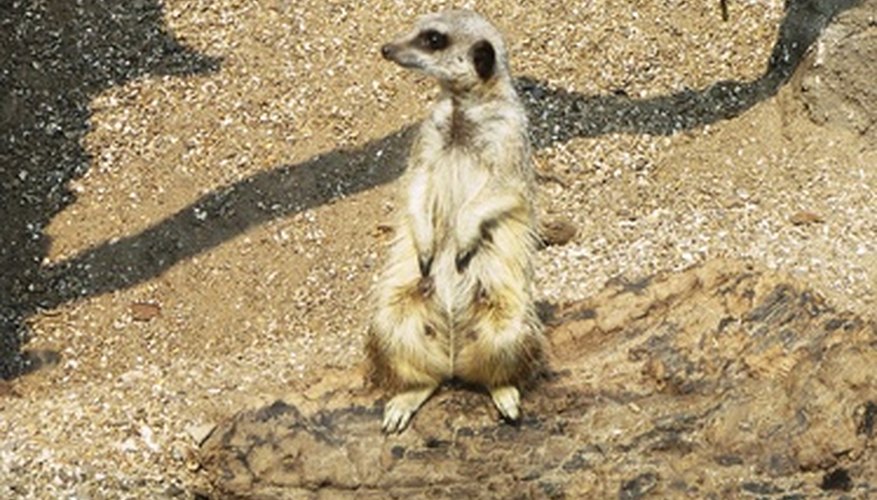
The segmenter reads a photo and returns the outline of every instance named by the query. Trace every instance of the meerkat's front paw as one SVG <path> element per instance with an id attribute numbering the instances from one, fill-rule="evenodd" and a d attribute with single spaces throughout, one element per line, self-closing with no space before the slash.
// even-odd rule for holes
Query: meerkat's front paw
<path id="1" fill-rule="evenodd" d="M 504 418 L 511 421 L 517 421 L 520 416 L 520 394 L 517 388 L 511 385 L 491 389 L 490 392 L 493 402 Z"/>
<path id="2" fill-rule="evenodd" d="M 456 243 L 457 253 L 455 257 L 455 264 L 458 272 L 463 272 L 468 266 L 473 257 L 485 241 L 491 241 L 490 233 L 479 225 L 473 225 L 464 219 L 460 223 L 456 237 Z"/>
<path id="3" fill-rule="evenodd" d="M 397 395 L 390 400 L 385 406 L 382 426 L 382 430 L 386 433 L 390 434 L 400 432 L 405 429 L 413 415 L 432 393 L 436 389 L 433 387 L 429 388 L 407 391 Z"/>
<path id="4" fill-rule="evenodd" d="M 455 265 L 458 272 L 464 271 L 468 266 L 478 247 L 479 243 L 479 232 L 476 227 L 469 227 L 472 225 L 463 220 L 460 221 L 456 236 L 456 244 L 457 252 L 455 258 Z"/>

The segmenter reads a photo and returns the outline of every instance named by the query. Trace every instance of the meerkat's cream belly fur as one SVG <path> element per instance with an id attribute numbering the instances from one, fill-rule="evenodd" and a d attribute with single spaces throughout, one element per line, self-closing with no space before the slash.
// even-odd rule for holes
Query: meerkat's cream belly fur
<path id="1" fill-rule="evenodd" d="M 461 250 L 457 245 L 453 227 L 437 227 L 435 238 L 437 247 L 429 279 L 421 276 L 413 234 L 404 220 L 399 226 L 384 275 L 378 315 L 384 331 L 396 331 L 387 346 L 399 359 L 410 357 L 409 363 L 425 365 L 430 373 L 446 378 L 457 377 L 466 378 L 474 369 L 470 364 L 483 362 L 478 357 L 479 350 L 504 350 L 518 339 L 520 330 L 527 326 L 510 320 L 507 325 L 495 325 L 498 334 L 489 336 L 479 335 L 479 322 L 486 321 L 502 322 L 502 313 L 525 310 L 529 305 L 529 291 L 520 287 L 530 279 L 529 258 L 534 243 L 531 226 L 522 210 L 520 221 L 510 218 L 491 228 L 490 241 L 484 242 L 469 262 L 467 272 L 462 273 L 457 269 L 456 258 Z M 459 152 L 440 154 L 435 159 L 446 162 L 446 168 L 439 169 L 433 178 L 427 177 L 423 182 L 435 186 L 454 186 L 460 189 L 433 195 L 426 188 L 421 195 L 436 199 L 436 220 L 455 220 L 466 215 L 460 212 L 486 182 L 487 175 L 478 171 L 477 160 Z M 387 308 L 396 304 L 409 304 L 412 312 L 419 312 L 406 318 L 388 316 Z M 418 316 L 424 318 L 423 324 L 413 319 Z"/>
<path id="2" fill-rule="evenodd" d="M 537 320 L 531 308 L 530 290 L 520 288 L 519 283 L 527 281 L 530 273 L 526 257 L 529 252 L 527 241 L 533 238 L 527 223 L 508 221 L 492 231 L 492 242 L 486 244 L 473 256 L 466 273 L 459 273 L 456 264 L 457 249 L 450 238 L 445 239 L 447 245 L 439 251 L 433 264 L 433 275 L 428 278 L 422 277 L 417 262 L 417 254 L 412 238 L 403 227 L 392 245 L 388 265 L 383 276 L 375 322 L 376 332 L 393 332 L 378 339 L 386 358 L 394 367 L 400 381 L 430 383 L 455 377 L 490 386 L 514 380 L 519 367 L 503 364 L 504 354 L 537 347 L 517 344 L 533 341 L 528 336 L 538 334 Z M 512 355 L 509 360 L 517 362 Z"/>

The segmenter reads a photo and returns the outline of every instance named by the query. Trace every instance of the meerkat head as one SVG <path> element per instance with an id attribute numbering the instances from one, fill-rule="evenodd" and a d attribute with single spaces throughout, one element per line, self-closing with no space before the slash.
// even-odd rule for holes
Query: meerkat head
<path id="1" fill-rule="evenodd" d="M 381 48 L 382 56 L 406 68 L 412 69 L 437 79 L 442 86 L 454 92 L 466 92 L 477 86 L 508 77 L 508 72 L 504 42 L 498 30 L 482 17 L 474 12 L 465 10 L 451 10 L 424 16 L 416 24 L 414 29 Z"/>

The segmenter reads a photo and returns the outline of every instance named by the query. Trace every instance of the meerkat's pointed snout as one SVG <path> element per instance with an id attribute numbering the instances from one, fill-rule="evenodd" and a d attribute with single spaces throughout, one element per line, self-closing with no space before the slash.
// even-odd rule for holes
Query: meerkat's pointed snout
<path id="1" fill-rule="evenodd" d="M 381 54 L 384 59 L 395 63 L 405 68 L 414 69 L 422 69 L 424 64 L 417 51 L 412 50 L 403 42 L 396 41 L 385 44 L 380 49 Z"/>

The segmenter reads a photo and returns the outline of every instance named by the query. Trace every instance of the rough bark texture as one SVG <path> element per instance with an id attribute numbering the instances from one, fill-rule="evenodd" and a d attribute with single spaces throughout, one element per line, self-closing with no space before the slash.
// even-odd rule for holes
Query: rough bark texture
<path id="1" fill-rule="evenodd" d="M 615 281 L 591 299 L 555 308 L 545 307 L 552 350 L 551 371 L 524 398 L 524 417 L 517 426 L 499 422 L 488 396 L 460 388 L 445 389 L 427 403 L 403 435 L 386 437 L 380 433 L 381 403 L 363 385 L 356 371 L 329 374 L 320 385 L 260 409 L 240 413 L 218 427 L 202 448 L 202 465 L 215 495 L 265 498 L 438 496 L 522 498 L 626 498 L 681 496 L 725 498 L 745 496 L 832 495 L 842 491 L 859 498 L 877 494 L 877 324 L 834 310 L 819 297 L 785 277 L 733 261 L 715 261 L 703 266 L 636 282 Z"/>

